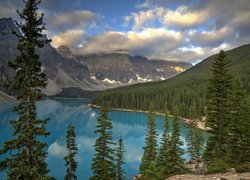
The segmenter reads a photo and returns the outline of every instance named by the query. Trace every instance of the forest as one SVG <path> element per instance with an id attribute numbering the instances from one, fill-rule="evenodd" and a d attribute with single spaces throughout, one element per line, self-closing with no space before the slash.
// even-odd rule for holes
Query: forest
<path id="1" fill-rule="evenodd" d="M 182 117 L 189 118 L 195 114 L 195 118 L 199 119 L 201 116 L 205 116 L 208 81 L 211 75 L 212 63 L 217 55 L 209 57 L 198 64 L 177 76 L 164 81 L 147 83 L 139 84 L 108 90 L 104 92 L 99 92 L 93 99 L 93 104 L 101 104 L 104 96 L 106 101 L 108 101 L 111 106 L 115 108 L 121 108 L 139 110 L 148 110 L 151 102 L 155 104 L 156 111 L 164 113 L 167 111 L 172 113 L 175 107 L 178 106 Z M 249 96 L 250 92 L 250 45 L 245 45 L 225 52 L 228 58 L 232 60 L 232 69 L 231 73 L 236 77 L 241 79 L 243 87 Z"/>

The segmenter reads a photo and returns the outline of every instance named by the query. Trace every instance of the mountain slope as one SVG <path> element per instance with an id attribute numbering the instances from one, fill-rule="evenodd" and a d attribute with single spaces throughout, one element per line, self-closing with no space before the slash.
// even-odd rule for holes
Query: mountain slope
<path id="1" fill-rule="evenodd" d="M 6 103 L 15 102 L 16 100 L 16 99 L 8 95 L 1 91 L 0 92 L 0 105 L 2 103 Z"/>
<path id="2" fill-rule="evenodd" d="M 148 83 L 133 85 L 106 91 L 105 96 L 106 101 L 110 103 L 112 107 L 147 110 L 151 103 L 153 102 L 157 111 L 165 112 L 166 110 L 171 111 L 177 106 L 180 110 L 181 115 L 184 117 L 191 117 L 191 112 L 196 114 L 196 116 L 204 115 L 204 111 L 206 100 L 207 85 L 210 75 L 210 71 L 212 66 L 212 62 L 217 55 L 213 55 L 204 60 L 200 63 L 180 74 L 172 78 L 165 81 Z M 249 95 L 250 91 L 250 45 L 244 45 L 226 52 L 228 56 L 232 61 L 233 64 L 232 69 L 232 73 L 237 77 L 241 77 L 243 84 Z M 101 94 L 92 101 L 96 104 L 100 104 L 102 101 Z"/>
<path id="3" fill-rule="evenodd" d="M 128 53 L 124 51 L 119 51 L 111 53 L 89 54 L 84 56 L 80 55 L 74 55 L 68 47 L 63 45 L 57 48 L 58 52 L 64 57 L 71 59 L 84 65 L 88 67 L 91 75 L 92 80 L 102 83 L 113 84 L 114 86 L 118 86 L 131 84 L 143 82 L 164 80 L 170 78 L 191 67 L 193 64 L 182 62 L 177 62 L 158 60 L 150 60 L 145 57 L 141 56 L 132 56 Z"/>
<path id="4" fill-rule="evenodd" d="M 67 58 L 63 57 L 58 53 L 56 49 L 49 44 L 47 44 L 43 49 L 37 49 L 37 52 L 40 56 L 40 60 L 41 60 L 44 71 L 47 75 L 49 80 L 49 83 L 45 91 L 46 95 L 53 95 L 61 92 L 63 88 L 68 88 L 68 84 L 60 83 L 68 80 L 67 79 L 63 80 L 66 77 L 70 77 L 71 81 L 73 81 L 74 86 L 72 87 L 77 87 L 83 90 L 91 90 L 102 89 L 93 82 L 90 78 L 90 74 L 88 68 L 84 65 Z M 21 34 L 19 30 L 15 25 L 11 18 L 4 18 L 0 20 L 0 82 L 2 83 L 9 82 L 13 78 L 14 74 L 13 70 L 8 67 L 8 62 L 14 59 L 19 52 L 16 48 L 17 42 L 18 44 L 18 39 L 12 34 L 12 30 L 16 31 L 17 33 Z M 85 86 L 87 81 L 88 82 L 88 86 Z M 61 82 L 56 80 L 61 79 Z M 68 76 L 62 76 L 66 74 Z M 92 84 L 91 87 L 89 84 Z"/>

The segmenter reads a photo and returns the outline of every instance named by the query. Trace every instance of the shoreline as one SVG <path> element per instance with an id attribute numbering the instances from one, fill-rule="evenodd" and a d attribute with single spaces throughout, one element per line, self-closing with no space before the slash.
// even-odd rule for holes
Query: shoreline
<path id="1" fill-rule="evenodd" d="M 147 113 L 149 113 L 149 111 L 137 110 L 130 109 L 120 108 L 111 108 L 112 110 L 117 111 L 132 112 Z M 201 121 L 198 121 L 196 127 L 196 128 L 201 130 L 208 131 L 212 129 L 210 128 L 205 126 L 205 122 Z M 191 119 L 189 119 L 181 117 L 179 119 L 183 121 L 186 125 L 190 125 L 191 124 L 193 120 Z M 88 104 L 88 106 L 95 108 L 100 108 L 101 106 L 96 105 L 92 104 Z M 156 115 L 165 116 L 165 113 L 155 112 Z M 175 116 L 171 115 L 169 115 L 167 116 L 172 118 Z"/>

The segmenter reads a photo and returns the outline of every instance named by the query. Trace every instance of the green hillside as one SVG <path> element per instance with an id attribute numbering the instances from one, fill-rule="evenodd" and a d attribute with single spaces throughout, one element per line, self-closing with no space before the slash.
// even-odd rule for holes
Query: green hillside
<path id="1" fill-rule="evenodd" d="M 156 110 L 160 112 L 170 111 L 171 112 L 176 105 L 180 110 L 181 115 L 184 117 L 197 116 L 204 115 L 204 112 L 206 101 L 207 84 L 210 76 L 210 71 L 212 66 L 212 62 L 216 55 L 214 55 L 207 58 L 200 63 L 177 76 L 164 81 L 140 84 L 117 88 L 100 93 L 93 100 L 93 104 L 101 104 L 103 100 L 103 97 L 109 102 L 112 107 L 121 108 L 126 108 L 140 110 L 147 110 L 152 102 L 155 106 Z M 244 45 L 237 48 L 225 52 L 232 61 L 232 71 L 233 75 L 242 79 L 243 85 L 250 95 L 250 45 Z"/>

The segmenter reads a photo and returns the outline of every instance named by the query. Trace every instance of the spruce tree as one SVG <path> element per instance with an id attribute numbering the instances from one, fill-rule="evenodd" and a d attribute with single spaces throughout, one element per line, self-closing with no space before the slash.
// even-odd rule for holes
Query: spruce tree
<path id="1" fill-rule="evenodd" d="M 203 151 L 203 145 L 204 139 L 202 135 L 200 130 L 196 129 L 196 124 L 195 122 L 189 127 L 188 136 L 188 151 L 191 160 L 195 160 L 200 159 Z"/>
<path id="2" fill-rule="evenodd" d="M 241 132 L 241 126 L 243 122 L 244 117 L 243 116 L 243 107 L 245 102 L 244 101 L 244 92 L 242 86 L 241 88 L 241 83 L 239 79 L 236 79 L 233 84 L 233 89 L 231 98 L 232 102 L 232 116 L 229 123 L 228 127 L 227 146 L 226 150 L 227 150 L 227 159 L 230 164 L 234 166 L 234 164 L 238 164 L 240 160 L 240 155 L 239 157 L 240 151 L 240 143 L 242 134 L 240 134 L 245 132 Z"/>
<path id="3" fill-rule="evenodd" d="M 241 135 L 240 138 L 239 146 L 240 154 L 238 154 L 239 156 L 239 165 L 236 167 L 238 171 L 250 171 L 250 133 L 249 128 L 250 130 L 250 97 L 244 99 L 244 104 L 242 108 L 242 117 L 241 121 L 242 121 L 240 128 Z"/>
<path id="4" fill-rule="evenodd" d="M 115 155 L 114 149 L 111 147 L 116 143 L 113 143 L 112 132 L 112 124 L 111 120 L 108 116 L 108 111 L 106 107 L 102 107 L 101 110 L 100 114 L 97 118 L 97 123 L 95 133 L 99 135 L 97 139 L 96 140 L 94 147 L 96 153 L 95 153 L 93 158 L 91 168 L 92 168 L 93 176 L 89 179 L 94 180 L 113 180 L 116 175 L 116 168 L 114 155 Z"/>
<path id="5" fill-rule="evenodd" d="M 161 168 L 164 167 L 164 166 L 167 162 L 167 158 L 166 153 L 170 139 L 170 130 L 169 123 L 168 114 L 166 113 L 164 121 L 164 129 L 161 140 L 160 144 L 159 153 L 157 159 L 157 167 Z"/>
<path id="6" fill-rule="evenodd" d="M 205 151 L 204 156 L 205 161 L 209 164 L 215 166 L 216 161 L 221 162 L 225 161 L 226 157 L 226 148 L 228 131 L 228 127 L 230 123 L 230 119 L 232 118 L 231 107 L 232 80 L 233 78 L 230 73 L 231 67 L 231 61 L 227 57 L 224 51 L 220 51 L 220 52 L 216 58 L 213 63 L 212 74 L 209 85 L 208 90 L 207 116 L 206 121 L 206 125 L 212 128 L 211 132 L 213 135 L 209 137 Z"/>
<path id="7" fill-rule="evenodd" d="M 120 180 L 125 180 L 126 178 L 125 171 L 122 166 L 124 165 L 122 164 L 125 164 L 124 160 L 124 156 L 125 150 L 122 137 L 120 137 L 118 141 L 118 146 L 116 152 L 116 162 L 117 178 L 115 179 Z"/>
<path id="8" fill-rule="evenodd" d="M 178 112 L 179 111 L 175 110 L 175 117 L 173 123 L 173 130 L 171 136 L 171 137 L 167 150 L 166 154 L 167 162 L 165 166 L 166 169 L 164 173 L 169 176 L 169 175 L 185 173 L 186 171 L 184 164 L 185 163 L 184 158 L 181 157 L 184 155 L 184 150 L 180 148 L 183 144 L 183 143 L 180 138 L 180 129 L 178 117 Z"/>
<path id="9" fill-rule="evenodd" d="M 75 140 L 76 136 L 74 127 L 71 122 L 70 122 L 67 129 L 66 139 L 67 149 L 68 151 L 68 155 L 64 157 L 64 159 L 66 162 L 67 172 L 64 179 L 67 180 L 77 179 L 77 176 L 75 174 L 76 169 L 78 165 L 76 161 L 75 162 L 75 157 L 77 153 L 78 150 L 77 147 Z"/>
<path id="10" fill-rule="evenodd" d="M 148 115 L 147 128 L 147 132 L 145 140 L 145 146 L 143 147 L 144 151 L 143 155 L 141 160 L 140 169 L 141 174 L 144 174 L 151 163 L 152 164 L 156 165 L 157 155 L 157 134 L 158 136 L 156 129 L 155 114 L 151 109 Z"/>
<path id="11" fill-rule="evenodd" d="M 241 80 L 237 79 L 234 82 L 233 86 L 232 101 L 232 118 L 229 125 L 228 129 L 227 148 L 227 160 L 231 167 L 235 167 L 244 166 L 249 162 L 250 162 L 250 152 L 249 154 L 250 145 L 249 134 L 250 136 L 249 130 L 250 126 L 249 111 L 249 105 L 247 101 L 247 97 L 244 91 L 240 81 Z M 247 168 L 250 169 L 250 166 Z"/>
<path id="12" fill-rule="evenodd" d="M 36 48 L 41 48 L 50 40 L 42 40 L 42 31 L 45 30 L 43 19 L 43 13 L 40 17 L 37 13 L 38 7 L 41 1 L 37 0 L 22 1 L 25 3 L 25 7 L 21 12 L 17 11 L 22 21 L 21 23 L 15 22 L 19 29 L 21 30 L 22 34 L 15 32 L 15 34 L 19 40 L 17 48 L 20 52 L 16 59 L 9 63 L 10 67 L 16 72 L 13 82 L 12 87 L 20 92 L 17 98 L 18 103 L 13 110 L 18 116 L 17 120 L 12 120 L 11 124 L 13 127 L 13 139 L 5 142 L 0 152 L 0 155 L 11 151 L 11 155 L 1 162 L 2 168 L 7 168 L 8 179 L 46 179 L 48 171 L 47 165 L 45 161 L 47 154 L 44 150 L 47 144 L 40 141 L 40 137 L 47 136 L 50 134 L 45 127 L 48 119 L 38 119 L 36 111 L 36 102 L 42 99 L 43 97 L 41 90 L 46 87 L 47 82 L 47 78 L 41 69 L 41 62 L 39 61 L 39 57 L 36 53 Z"/>

